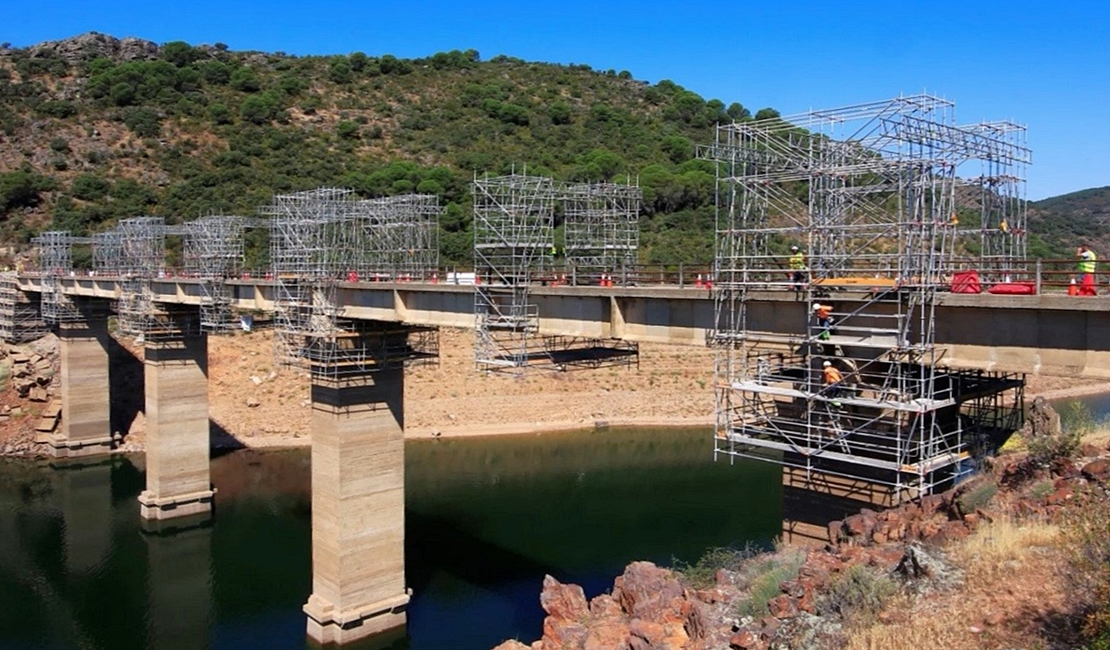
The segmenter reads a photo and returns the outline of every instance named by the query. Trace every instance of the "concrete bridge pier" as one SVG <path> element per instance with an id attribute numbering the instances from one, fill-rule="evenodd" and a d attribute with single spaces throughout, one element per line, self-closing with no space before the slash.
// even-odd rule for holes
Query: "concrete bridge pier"
<path id="1" fill-rule="evenodd" d="M 162 520 L 211 513 L 214 493 L 210 480 L 209 439 L 209 417 L 207 388 L 207 337 L 202 334 L 186 334 L 163 340 L 146 341 L 144 353 L 145 411 L 147 420 L 146 489 L 138 497 L 141 507 L 141 517 L 147 520 Z"/>
<path id="2" fill-rule="evenodd" d="M 86 456 L 109 453 L 113 445 L 110 426 L 109 341 L 106 315 L 93 312 L 78 320 L 57 323 L 60 354 L 61 421 L 57 431 L 36 437 L 36 441 L 48 445 L 52 456 L 57 458 Z"/>
<path id="3" fill-rule="evenodd" d="M 404 516 L 403 369 L 396 367 L 348 376 L 312 377 L 312 514 L 313 592 L 303 609 L 307 616 L 307 635 L 320 644 L 344 644 L 404 625 L 410 594 L 404 578 Z"/>

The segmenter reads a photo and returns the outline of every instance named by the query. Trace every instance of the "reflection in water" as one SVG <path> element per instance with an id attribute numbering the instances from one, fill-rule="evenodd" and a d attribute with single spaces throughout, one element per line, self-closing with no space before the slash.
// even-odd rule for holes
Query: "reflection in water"
<path id="1" fill-rule="evenodd" d="M 407 582 L 414 590 L 407 632 L 350 646 L 358 650 L 463 648 L 488 649 L 506 638 L 537 639 L 543 631 L 539 594 L 544 573 L 583 585 L 589 597 L 609 588 L 628 561 L 646 559 L 666 564 L 674 558 L 693 560 L 709 546 L 768 542 L 779 530 L 780 487 L 777 469 L 771 465 L 712 463 L 709 432 L 615 430 L 572 434 L 408 442 L 406 446 L 406 534 Z M 265 452 L 238 452 L 213 460 L 212 477 L 219 490 L 215 517 L 192 529 L 157 535 L 141 532 L 136 497 L 145 485 L 140 461 L 121 457 L 68 470 L 26 461 L 0 461 L 0 648 L 104 648 L 306 648 L 302 607 L 311 590 L 308 450 Z"/>

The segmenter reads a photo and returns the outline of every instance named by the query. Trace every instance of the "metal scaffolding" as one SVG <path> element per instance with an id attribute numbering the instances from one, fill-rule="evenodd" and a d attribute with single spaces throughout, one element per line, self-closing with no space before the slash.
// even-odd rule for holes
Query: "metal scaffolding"
<path id="1" fill-rule="evenodd" d="M 155 278 L 165 274 L 165 224 L 163 218 L 146 216 L 121 220 L 117 226 L 119 258 L 113 270 L 120 276 L 120 295 L 117 308 L 118 318 L 118 329 L 121 333 L 141 338 L 170 333 L 163 331 L 163 324 L 156 318 L 157 312 L 150 283 Z"/>
<path id="2" fill-rule="evenodd" d="M 1014 270 L 1014 262 L 1025 258 L 1027 251 L 1026 224 L 1025 170 L 1029 157 L 988 156 L 980 160 L 981 173 L 968 181 L 975 192 L 979 207 L 978 222 L 979 245 L 982 259 L 989 261 L 993 272 L 985 278 L 994 281 L 1001 281 Z M 1007 121 L 977 123 L 968 129 L 1007 143 L 1014 149 L 1025 150 L 1026 127 Z"/>
<path id="3" fill-rule="evenodd" d="M 259 210 L 270 221 L 271 260 L 275 291 L 275 357 L 279 363 L 307 368 L 314 377 L 333 379 L 354 378 L 379 369 L 437 360 L 438 356 L 438 329 L 347 318 L 338 304 L 339 282 L 357 280 L 359 269 L 371 268 L 394 279 L 403 275 L 398 266 L 384 264 L 386 254 L 394 265 L 404 262 L 408 273 L 430 277 L 439 259 L 428 259 L 425 228 L 415 223 L 414 214 L 425 220 L 434 216 L 426 197 L 396 198 L 392 201 L 358 201 L 350 190 L 323 188 L 274 197 L 273 202 Z M 423 251 L 419 266 L 413 260 L 417 249 Z M 385 242 L 401 248 L 387 252 Z"/>
<path id="4" fill-rule="evenodd" d="M 203 332 L 214 333 L 230 331 L 236 326 L 231 287 L 226 284 L 226 280 L 235 275 L 242 265 L 244 253 L 244 236 L 246 221 L 238 216 L 209 215 L 184 224 L 184 259 L 186 272 L 200 281 L 201 298 L 200 311 L 200 327 Z"/>
<path id="5" fill-rule="evenodd" d="M 405 195 L 358 201 L 354 208 L 356 224 L 355 234 L 360 239 L 353 268 L 362 279 L 407 281 L 431 279 L 437 268 L 439 256 L 438 217 L 442 211 L 435 195 Z"/>
<path id="6" fill-rule="evenodd" d="M 719 350 L 716 365 L 717 453 L 758 459 L 886 485 L 893 501 L 927 493 L 966 470 L 978 449 L 1000 438 L 999 421 L 1006 427 L 1020 425 L 1023 377 L 939 368 L 934 337 L 936 292 L 950 279 L 957 240 L 973 231 L 958 224 L 957 188 L 965 186 L 957 171 L 977 161 L 995 168 L 1028 165 L 1030 152 L 1015 140 L 988 129 L 953 126 L 953 103 L 925 94 L 785 117 L 718 126 L 715 144 L 699 147 L 698 156 L 718 162 L 715 279 L 716 328 L 710 338 Z M 755 291 L 793 291 L 797 302 L 782 306 L 799 315 L 792 331 L 778 331 L 766 314 L 752 314 L 750 303 Z"/>
<path id="7" fill-rule="evenodd" d="M 29 294 L 19 290 L 16 272 L 0 272 L 0 340 L 10 343 L 22 343 L 38 339 L 49 331 L 41 315 L 40 294 Z"/>
<path id="8" fill-rule="evenodd" d="M 38 246 L 42 289 L 40 301 L 42 319 L 49 324 L 82 320 L 83 316 L 80 310 L 73 300 L 62 291 L 59 285 L 59 278 L 71 276 L 74 272 L 73 263 L 73 245 L 91 243 L 91 239 L 73 236 L 67 231 L 46 231 L 31 240 Z"/>
<path id="9" fill-rule="evenodd" d="M 585 279 L 593 284 L 604 275 L 615 276 L 622 284 L 627 281 L 628 271 L 636 265 L 639 242 L 639 214 L 643 192 L 636 185 L 602 184 L 574 184 L 566 187 L 563 200 L 565 253 L 566 264 L 574 270 L 574 277 L 579 281 Z"/>
<path id="10" fill-rule="evenodd" d="M 552 370 L 632 364 L 638 362 L 638 346 L 615 339 L 540 334 L 541 310 L 531 288 L 533 284 L 556 282 L 554 229 L 556 205 L 574 206 L 575 252 L 597 264 L 596 270 L 636 252 L 626 248 L 634 237 L 629 236 L 627 223 L 617 224 L 628 213 L 617 211 L 639 206 L 639 188 L 617 191 L 611 186 L 567 186 L 548 178 L 514 173 L 508 176 L 475 178 L 473 182 L 474 211 L 475 309 L 475 359 L 478 369 L 503 372 L 519 376 L 531 369 Z M 611 256 L 597 256 L 611 242 Z M 595 241 L 587 239 L 591 234 L 599 238 Z M 627 246 L 618 252 L 617 243 Z"/>

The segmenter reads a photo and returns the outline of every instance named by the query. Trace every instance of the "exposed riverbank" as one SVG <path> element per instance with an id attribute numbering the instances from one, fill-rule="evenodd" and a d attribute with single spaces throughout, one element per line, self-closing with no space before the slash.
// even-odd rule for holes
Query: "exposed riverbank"
<path id="1" fill-rule="evenodd" d="M 406 438 L 417 438 L 540 433 L 622 426 L 665 427 L 712 427 L 714 407 L 712 384 L 714 350 L 703 347 L 643 343 L 638 366 L 531 375 L 523 378 L 481 375 L 474 370 L 471 331 L 444 329 L 441 335 L 440 364 L 414 368 L 406 373 Z M 310 438 L 310 405 L 308 381 L 303 373 L 273 365 L 271 332 L 212 337 L 209 344 L 209 395 L 214 447 L 276 447 L 308 445 Z M 145 417 L 143 413 L 141 352 L 124 341 L 114 353 L 113 394 L 122 396 L 113 407 L 113 420 L 124 451 L 142 451 L 145 447 Z M 23 454 L 36 452 L 30 440 L 45 402 L 29 402 L 15 394 L 10 382 L 2 400 L 20 411 L 0 426 L 0 453 Z M 1029 377 L 1026 395 L 1056 399 L 1110 392 L 1110 382 L 1050 377 Z M 36 347 L 47 352 L 54 347 L 48 343 Z"/>

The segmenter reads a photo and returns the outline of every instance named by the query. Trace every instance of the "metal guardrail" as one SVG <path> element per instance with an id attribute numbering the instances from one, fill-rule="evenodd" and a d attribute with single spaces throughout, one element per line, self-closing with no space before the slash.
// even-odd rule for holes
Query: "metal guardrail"
<path id="1" fill-rule="evenodd" d="M 1068 293 L 1081 282 L 1082 275 L 1075 259 L 998 259 L 989 260 L 967 259 L 950 261 L 944 270 L 930 278 L 898 277 L 895 271 L 863 260 L 834 271 L 806 270 L 807 280 L 834 287 L 913 287 L 931 284 L 941 290 L 950 289 L 953 279 L 960 273 L 975 272 L 984 291 L 997 284 L 1031 284 L 1034 293 Z M 697 289 L 708 289 L 723 283 L 773 290 L 794 290 L 793 273 L 783 260 L 782 267 L 747 269 L 717 273 L 709 265 L 691 264 L 639 264 L 608 272 L 561 267 L 536 275 L 533 284 L 549 286 L 663 286 Z M 446 267 L 423 274 L 404 274 L 400 275 L 344 273 L 333 279 L 342 282 L 399 282 L 461 284 L 485 283 L 489 280 L 461 267 Z M 274 280 L 271 269 L 246 269 L 227 280 Z M 1096 262 L 1096 286 L 1110 291 L 1110 260 Z M 197 275 L 178 269 L 168 269 L 153 279 L 200 279 Z M 76 270 L 59 276 L 70 277 L 97 277 L 94 271 Z M 20 274 L 34 277 L 45 275 L 41 270 L 25 269 Z"/>

